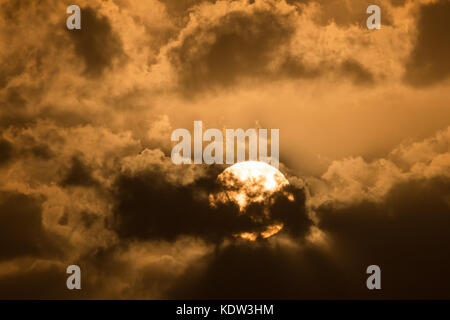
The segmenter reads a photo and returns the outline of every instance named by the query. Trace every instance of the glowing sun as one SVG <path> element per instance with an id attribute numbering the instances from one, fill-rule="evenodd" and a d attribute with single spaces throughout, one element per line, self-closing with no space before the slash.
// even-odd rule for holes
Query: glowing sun
<path id="1" fill-rule="evenodd" d="M 256 203 L 260 204 L 264 208 L 262 216 L 252 216 L 251 218 L 258 222 L 270 221 L 270 213 L 268 209 L 270 205 L 271 197 L 276 192 L 282 191 L 283 187 L 289 185 L 288 181 L 282 173 L 277 169 L 264 162 L 254 161 L 246 161 L 237 163 L 226 169 L 217 177 L 218 181 L 221 186 L 223 191 L 213 195 L 211 194 L 209 199 L 212 206 L 216 206 L 218 203 L 233 202 L 238 205 L 241 214 L 245 214 L 247 209 L 251 204 Z M 280 231 L 283 227 L 283 223 L 268 223 L 267 229 L 260 233 L 250 232 L 246 232 L 234 235 L 236 237 L 240 237 L 252 241 L 256 240 L 258 235 L 264 238 L 271 237 Z M 284 191 L 286 197 L 291 201 L 294 200 L 293 195 Z"/>

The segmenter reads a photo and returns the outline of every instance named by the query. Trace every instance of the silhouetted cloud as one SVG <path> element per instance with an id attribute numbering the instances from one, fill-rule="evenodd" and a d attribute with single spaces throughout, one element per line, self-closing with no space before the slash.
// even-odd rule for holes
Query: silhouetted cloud
<path id="1" fill-rule="evenodd" d="M 14 149 L 12 145 L 8 140 L 2 139 L 0 137 L 0 166 L 7 164 L 13 157 Z"/>
<path id="2" fill-rule="evenodd" d="M 59 238 L 46 230 L 45 229 L 42 222 L 42 214 L 41 201 L 20 193 L 0 192 L 0 260 L 5 260 L 13 258 L 25 256 L 32 257 L 47 257 L 56 256 L 61 253 L 58 242 Z"/>
<path id="3" fill-rule="evenodd" d="M 404 79 L 408 84 L 419 87 L 427 86 L 436 84 L 448 78 L 450 74 L 450 61 L 448 58 L 450 54 L 450 41 L 448 33 L 444 30 L 450 30 L 450 3 L 445 0 L 434 3 L 425 4 L 420 8 L 417 26 L 417 37 L 414 48 L 405 66 L 406 70 L 404 75 Z"/>
<path id="4" fill-rule="evenodd" d="M 125 58 L 125 54 L 122 47 L 122 43 L 119 36 L 113 30 L 108 17 L 100 15 L 91 7 L 82 8 L 82 17 L 83 21 L 81 30 L 71 31 L 67 31 L 69 35 L 74 41 L 73 45 L 76 55 L 83 59 L 85 66 L 84 72 L 87 76 L 94 77 L 100 77 L 107 68 L 112 68 L 117 61 L 122 62 Z"/>
<path id="5" fill-rule="evenodd" d="M 79 157 L 73 156 L 71 166 L 68 171 L 65 175 L 60 184 L 65 187 L 70 186 L 83 186 L 87 187 L 94 186 L 98 183 L 93 177 L 91 173 L 91 169 L 83 163 Z"/>
<path id="6" fill-rule="evenodd" d="M 362 86 L 372 85 L 375 82 L 374 75 L 359 63 L 357 61 L 349 59 L 345 61 L 341 64 L 341 69 L 342 73 L 350 77 L 355 85 Z"/>
<path id="7" fill-rule="evenodd" d="M 446 271 L 450 266 L 450 260 L 446 252 L 446 245 L 450 240 L 450 236 L 447 231 L 450 226 L 449 204 L 447 197 L 450 191 L 450 179 L 442 177 L 414 180 L 395 185 L 380 204 L 367 201 L 339 209 L 325 206 L 319 210 L 320 220 L 320 226 L 333 240 L 336 250 L 349 265 L 362 270 L 368 265 L 375 264 L 381 266 L 383 281 L 383 298 L 426 298 L 449 297 L 448 286 L 450 277 Z"/>
<path id="8" fill-rule="evenodd" d="M 269 64 L 276 56 L 283 45 L 286 45 L 295 32 L 293 12 L 287 13 L 278 13 L 263 9 L 254 9 L 250 6 L 248 10 L 239 10 L 228 12 L 214 21 L 200 25 L 188 33 L 181 41 L 180 45 L 170 50 L 169 57 L 179 73 L 180 84 L 188 94 L 195 94 L 195 92 L 210 89 L 233 86 L 242 79 L 264 77 L 273 73 L 267 69 Z"/>
<path id="9" fill-rule="evenodd" d="M 349 281 L 349 276 L 345 276 L 342 272 L 325 253 L 312 249 L 303 249 L 286 247 L 265 241 L 260 243 L 237 242 L 223 248 L 219 248 L 196 263 L 183 274 L 168 292 L 170 298 L 181 299 L 262 299 L 337 298 L 345 298 L 350 296 L 345 293 L 355 287 L 353 281 Z"/>
<path id="10" fill-rule="evenodd" d="M 232 202 L 220 203 L 213 207 L 209 202 L 209 194 L 217 192 L 220 187 L 215 180 L 217 176 L 213 171 L 211 175 L 187 185 L 174 185 L 167 182 L 162 174 L 154 171 L 138 172 L 132 176 L 126 175 L 119 176 L 115 184 L 113 196 L 115 200 L 115 229 L 121 237 L 152 240 L 160 239 L 169 240 L 174 240 L 182 236 L 195 236 L 218 244 L 224 239 L 243 232 L 263 232 L 267 226 L 267 221 L 257 221 L 251 217 L 263 214 L 264 206 L 257 204 L 250 205 L 244 212 L 240 212 L 238 206 Z M 286 227 L 286 231 L 296 235 L 301 235 L 307 232 L 308 227 L 311 223 L 307 216 L 304 204 L 305 196 L 303 190 L 290 187 L 295 194 L 295 201 L 289 201 L 281 192 L 273 194 L 273 203 L 269 209 L 272 214 L 273 223 L 282 222 Z"/>
<path id="11" fill-rule="evenodd" d="M 33 266 L 22 270 L 22 272 L 13 272 L 7 277 L 0 277 L 0 298 L 5 299 L 63 299 L 61 298 L 71 299 L 86 295 L 80 290 L 69 291 L 66 286 L 67 275 L 63 266 L 57 264 L 49 265 L 45 265 L 34 264 Z"/>
<path id="12" fill-rule="evenodd" d="M 450 190 L 450 179 L 436 179 L 412 181 L 396 185 L 381 204 L 367 201 L 339 209 L 330 205 L 319 208 L 320 226 L 330 240 L 328 249 L 301 243 L 289 246 L 272 239 L 256 243 L 238 242 L 219 248 L 196 263 L 184 273 L 169 291 L 170 297 L 180 299 L 283 299 L 378 298 L 413 299 L 434 298 L 449 298 L 448 285 L 450 278 L 446 271 L 450 266 L 446 248 L 450 238 L 447 231 L 450 226 L 450 216 L 447 196 Z M 381 267 L 382 291 L 371 291 L 366 288 L 366 268 L 373 263 Z"/>

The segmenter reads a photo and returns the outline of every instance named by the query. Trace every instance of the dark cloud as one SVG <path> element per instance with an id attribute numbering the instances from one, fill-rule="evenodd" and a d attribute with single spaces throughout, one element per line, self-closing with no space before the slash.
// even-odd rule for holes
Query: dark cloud
<path id="1" fill-rule="evenodd" d="M 18 154 L 23 157 L 32 157 L 36 159 L 48 160 L 54 157 L 55 155 L 51 149 L 48 144 L 38 141 L 32 136 L 28 134 L 23 134 L 16 138 L 17 140 L 15 141 L 18 150 Z"/>
<path id="2" fill-rule="evenodd" d="M 65 262 L 55 261 L 35 262 L 30 265 L 25 263 L 22 265 L 18 262 L 19 270 L 0 276 L 0 299 L 87 299 L 98 298 L 99 292 L 105 294 L 99 298 L 111 297 L 112 298 L 118 298 L 110 291 L 114 291 L 116 283 L 112 279 L 117 280 L 118 274 L 124 276 L 130 265 L 118 260 L 115 255 L 119 253 L 119 248 L 112 246 L 106 249 L 104 248 L 98 248 L 74 260 Z M 78 265 L 81 270 L 81 290 L 68 290 L 66 284 L 66 280 L 70 275 L 66 273 L 67 267 L 73 264 Z"/>
<path id="3" fill-rule="evenodd" d="M 94 213 L 84 210 L 77 212 L 69 209 L 64 211 L 63 216 L 62 214 L 57 223 L 62 226 L 66 226 L 70 223 L 86 229 L 89 229 L 102 220 L 101 219 L 100 216 Z M 72 221 L 75 219 L 77 221 Z"/>
<path id="4" fill-rule="evenodd" d="M 375 84 L 375 77 L 365 66 L 353 59 L 347 59 L 338 68 L 334 67 L 338 63 L 328 58 L 314 67 L 304 62 L 301 53 L 292 54 L 287 50 L 296 31 L 296 19 L 297 11 L 293 10 L 283 14 L 259 9 L 245 11 L 234 11 L 226 14 L 213 23 L 202 23 L 183 38 L 180 45 L 168 52 L 170 60 L 177 70 L 180 84 L 184 94 L 192 96 L 200 92 L 239 86 L 241 82 L 249 79 L 267 81 L 289 78 L 294 79 L 314 78 L 326 73 L 336 73 L 340 76 L 349 77 L 356 86 L 369 86 Z M 364 27 L 367 16 L 365 12 L 368 5 L 364 2 L 359 4 L 361 9 L 358 13 L 359 19 L 364 20 Z M 333 3 L 337 9 L 342 7 L 340 3 L 328 2 L 322 5 L 327 9 Z M 347 17 L 348 12 L 342 14 Z"/>
<path id="5" fill-rule="evenodd" d="M 13 145 L 7 140 L 0 138 L 0 166 L 2 166 L 6 164 L 13 158 L 14 150 Z"/>
<path id="6" fill-rule="evenodd" d="M 89 7 L 81 9 L 82 20 L 81 25 L 81 30 L 66 30 L 73 41 L 75 52 L 83 61 L 85 65 L 85 75 L 92 77 L 98 77 L 102 75 L 106 69 L 112 68 L 117 61 L 123 62 L 125 58 L 125 54 L 123 50 L 121 39 L 112 29 L 111 23 L 107 17 L 99 15 L 94 9 Z"/>
<path id="7" fill-rule="evenodd" d="M 45 230 L 42 223 L 42 214 L 41 201 L 23 194 L 18 193 L 0 192 L 0 260 L 9 259 L 24 256 L 54 256 L 60 253 L 58 243 L 59 238 Z"/>
<path id="8" fill-rule="evenodd" d="M 443 0 L 435 3 L 424 5 L 420 8 L 419 16 L 417 24 L 417 30 L 418 32 L 415 46 L 405 66 L 406 70 L 404 76 L 404 81 L 413 86 L 420 87 L 433 85 L 442 81 L 448 78 L 450 74 L 450 39 L 450 34 L 446 31 L 450 30 L 450 1 Z"/>
<path id="9" fill-rule="evenodd" d="M 92 177 L 92 171 L 78 156 L 74 156 L 72 159 L 71 167 L 70 167 L 60 183 L 63 187 L 74 186 L 78 186 L 91 187 L 97 185 L 97 181 Z"/>
<path id="10" fill-rule="evenodd" d="M 322 75 L 326 71 L 327 67 L 324 65 L 318 68 L 314 69 L 308 68 L 304 63 L 300 57 L 286 56 L 283 60 L 282 64 L 280 65 L 279 72 L 279 76 L 283 77 L 294 78 L 292 79 L 301 78 L 313 78 Z"/>
<path id="11" fill-rule="evenodd" d="M 113 195 L 116 202 L 114 211 L 115 217 L 115 229 L 122 238 L 155 239 L 174 240 L 183 235 L 188 235 L 202 238 L 207 241 L 218 242 L 235 234 L 243 232 L 260 232 L 266 230 L 268 222 L 259 220 L 254 218 L 262 215 L 263 206 L 259 204 L 249 205 L 244 213 L 239 212 L 239 208 L 233 202 L 221 203 L 214 207 L 209 204 L 208 195 L 218 191 L 220 187 L 216 182 L 217 173 L 212 173 L 210 177 L 199 179 L 191 184 L 184 186 L 175 186 L 167 183 L 163 175 L 157 172 L 144 172 L 131 176 L 123 175 L 117 179 Z M 273 203 L 269 209 L 273 214 L 270 223 L 281 222 L 286 225 L 286 231 L 295 235 L 305 233 L 310 222 L 306 215 L 304 204 L 304 190 L 294 190 L 297 194 L 297 200 L 293 202 L 287 200 L 279 192 L 273 196 Z"/>
<path id="12" fill-rule="evenodd" d="M 97 215 L 93 213 L 91 213 L 87 211 L 81 211 L 80 213 L 80 217 L 83 224 L 85 228 L 89 229 L 94 223 L 98 221 L 100 217 Z"/>
<path id="13" fill-rule="evenodd" d="M 0 101 L 2 101 L 2 108 L 0 108 L 0 127 L 9 128 L 7 127 L 25 128 L 32 124 L 36 123 L 40 119 L 44 118 L 39 115 L 42 111 L 35 107 L 39 106 L 40 100 L 46 93 L 45 86 L 42 82 L 37 81 L 37 83 L 30 85 L 11 85 L 3 90 L 0 90 Z M 34 72 L 27 69 L 32 76 L 34 76 Z"/>
<path id="14" fill-rule="evenodd" d="M 17 76 L 21 74 L 26 70 L 25 65 L 21 59 L 17 59 L 17 57 L 12 58 L 14 57 L 11 56 L 4 60 L 5 61 L 0 61 L 0 89 L 4 88 L 8 84 L 10 80 Z"/>
<path id="15" fill-rule="evenodd" d="M 358 62 L 352 59 L 348 59 L 342 63 L 340 67 L 342 74 L 350 78 L 355 85 L 360 86 L 369 86 L 375 83 L 374 75 L 366 68 Z"/>
<path id="16" fill-rule="evenodd" d="M 0 137 L 0 167 L 9 164 L 13 160 L 17 159 L 21 157 L 26 157 L 30 156 L 39 159 L 47 160 L 54 156 L 48 145 L 42 143 L 38 143 L 31 137 L 23 139 L 23 143 L 22 144 L 15 142 L 14 144 L 8 140 L 4 139 Z"/>
<path id="17" fill-rule="evenodd" d="M 183 88 L 190 94 L 207 89 L 213 89 L 219 87 L 227 87 L 235 85 L 237 81 L 247 78 L 254 78 L 270 74 L 267 67 L 281 46 L 288 43 L 295 30 L 291 16 L 278 14 L 269 11 L 255 10 L 251 13 L 240 11 L 230 12 L 211 25 L 201 25 L 184 38 L 180 46 L 173 49 L 168 55 L 179 72 L 180 82 Z"/>
<path id="18" fill-rule="evenodd" d="M 119 235 L 126 238 L 174 240 L 181 235 L 193 235 L 202 236 L 213 241 L 217 241 L 230 234 L 253 228 L 252 220 L 244 216 L 239 216 L 237 207 L 232 205 L 220 207 L 216 211 L 209 207 L 207 198 L 202 199 L 198 196 L 208 191 L 201 183 L 212 184 L 208 182 L 199 181 L 195 185 L 185 186 L 172 186 L 165 181 L 163 176 L 155 172 L 150 172 L 131 176 L 120 176 L 116 183 L 115 198 L 117 202 L 115 210 L 116 228 Z"/>
<path id="19" fill-rule="evenodd" d="M 66 267 L 57 265 L 51 265 L 49 266 L 33 267 L 25 269 L 20 272 L 15 272 L 6 276 L 0 277 L 0 299 L 60 299 L 65 298 L 67 299 L 86 296 L 84 290 L 68 290 L 66 286 L 66 280 L 69 275 L 66 274 Z"/>
<path id="20" fill-rule="evenodd" d="M 25 150 L 27 151 L 33 156 L 40 159 L 47 160 L 48 160 L 55 156 L 53 152 L 51 150 L 48 145 L 41 143 L 39 143 Z"/>
<path id="21" fill-rule="evenodd" d="M 65 211 L 58 221 L 59 226 L 60 225 L 64 225 L 62 226 L 68 225 L 69 219 L 69 215 L 67 211 Z"/>
<path id="22" fill-rule="evenodd" d="M 340 255 L 342 260 L 355 269 L 362 269 L 366 266 L 373 264 L 380 265 L 382 272 L 383 298 L 450 298 L 448 289 L 450 278 L 448 271 L 450 267 L 450 259 L 447 253 L 447 246 L 450 241 L 450 209 L 448 199 L 450 192 L 450 180 L 446 178 L 437 178 L 429 180 L 418 180 L 399 184 L 390 191 L 383 203 L 378 204 L 365 201 L 360 204 L 337 210 L 332 208 L 324 208 L 320 209 L 321 228 L 331 236 Z"/>
<path id="23" fill-rule="evenodd" d="M 438 179 L 413 181 L 396 185 L 382 204 L 365 202 L 338 210 L 330 206 L 319 209 L 320 225 L 330 239 L 330 247 L 326 249 L 300 242 L 298 247 L 284 246 L 270 241 L 248 242 L 236 242 L 228 246 L 217 249 L 190 267 L 170 289 L 169 297 L 183 299 L 220 299 L 224 298 L 241 299 L 333 299 L 362 298 L 366 299 L 444 298 L 449 298 L 448 286 L 450 282 L 449 268 L 450 264 L 446 248 L 449 241 L 450 213 L 448 199 L 450 192 L 450 179 Z M 371 291 L 366 288 L 366 268 L 373 264 L 380 265 L 382 290 Z"/>
<path id="24" fill-rule="evenodd" d="M 279 192 L 275 193 L 271 198 L 269 209 L 271 218 L 275 221 L 284 223 L 284 227 L 281 232 L 286 233 L 295 238 L 304 236 L 308 231 L 312 223 L 308 217 L 306 212 L 305 203 L 306 200 L 305 191 L 292 185 L 288 185 Z M 283 193 L 287 192 L 294 196 L 294 201 L 289 200 Z"/>
<path id="25" fill-rule="evenodd" d="M 213 253 L 207 256 L 187 270 L 169 291 L 170 298 L 181 299 L 282 299 L 341 298 L 349 297 L 348 290 L 358 284 L 348 279 L 340 269 L 324 252 L 308 248 L 304 250 L 273 246 L 264 241 L 259 243 L 238 242 L 223 248 L 219 248 Z M 364 285 L 362 274 L 360 282 Z"/>
<path id="26" fill-rule="evenodd" d="M 14 86 L 0 92 L 0 97 L 3 103 L 0 112 L 0 126 L 5 127 L 11 126 L 19 127 L 23 126 L 30 118 L 26 111 L 26 107 L 28 103 L 25 92 L 26 92 L 25 88 L 21 87 Z"/>

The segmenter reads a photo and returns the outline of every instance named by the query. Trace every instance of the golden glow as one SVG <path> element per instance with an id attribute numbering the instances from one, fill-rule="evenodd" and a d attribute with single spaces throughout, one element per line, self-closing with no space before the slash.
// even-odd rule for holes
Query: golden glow
<path id="1" fill-rule="evenodd" d="M 274 192 L 278 190 L 283 186 L 288 184 L 288 182 L 282 173 L 274 167 L 264 162 L 254 161 L 247 161 L 245 162 L 239 162 L 228 168 L 222 173 L 225 174 L 229 171 L 242 182 L 251 183 L 253 187 L 262 187 L 263 191 L 272 191 Z"/>
<path id="2" fill-rule="evenodd" d="M 268 226 L 266 230 L 260 233 L 261 237 L 265 239 L 270 237 L 276 234 L 283 228 L 283 224 L 282 223 L 280 224 L 276 224 Z M 258 233 L 254 232 L 244 232 L 239 234 L 235 234 L 234 237 L 238 237 L 251 241 L 256 241 L 257 237 L 258 237 Z"/>
<path id="3" fill-rule="evenodd" d="M 284 175 L 277 169 L 264 162 L 251 161 L 237 163 L 223 171 L 218 177 L 218 181 L 222 185 L 224 190 L 214 195 L 210 194 L 209 199 L 211 206 L 215 206 L 219 203 L 232 202 L 236 203 L 239 207 L 241 213 L 244 213 L 247 206 L 251 203 L 261 203 L 266 206 L 269 206 L 269 202 L 270 196 L 290 184 Z M 263 238 L 268 238 L 276 234 L 283 228 L 283 224 L 279 223 L 269 225 L 266 229 L 259 234 L 255 232 L 245 232 L 238 234 L 233 235 L 250 241 L 255 241 L 260 236 Z M 293 194 L 285 193 L 290 201 L 294 200 Z M 264 208 L 264 214 L 267 219 L 270 213 L 268 209 Z M 253 220 L 261 222 L 262 217 L 252 217 Z"/>
<path id="4" fill-rule="evenodd" d="M 219 182 L 223 184 L 225 188 L 225 193 L 219 194 L 216 200 L 223 202 L 226 201 L 232 201 L 237 204 L 242 212 L 248 204 L 252 202 L 262 202 L 285 186 L 289 184 L 287 180 L 281 172 L 275 168 L 264 162 L 250 161 L 237 163 L 223 171 L 218 178 Z M 211 204 L 214 205 L 214 199 L 212 199 Z"/>
<path id="5" fill-rule="evenodd" d="M 281 223 L 282 224 L 277 224 L 269 226 L 266 231 L 262 232 L 261 235 L 264 238 L 268 238 L 276 234 L 283 228 L 283 224 Z"/>
<path id="6" fill-rule="evenodd" d="M 244 232 L 239 234 L 234 235 L 235 237 L 239 237 L 243 239 L 245 239 L 251 241 L 255 241 L 257 238 L 257 234 L 255 233 Z"/>

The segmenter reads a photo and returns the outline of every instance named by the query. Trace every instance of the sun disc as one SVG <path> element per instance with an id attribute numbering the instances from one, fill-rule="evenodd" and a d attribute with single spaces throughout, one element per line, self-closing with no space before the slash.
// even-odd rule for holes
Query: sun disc
<path id="1" fill-rule="evenodd" d="M 246 208 L 252 203 L 258 203 L 262 205 L 263 209 L 263 217 L 251 217 L 255 222 L 269 221 L 266 230 L 258 234 L 263 238 L 268 238 L 276 234 L 283 228 L 283 224 L 278 223 L 271 220 L 269 210 L 269 201 L 272 195 L 286 187 L 289 183 L 285 176 L 277 169 L 264 162 L 254 161 L 238 162 L 224 170 L 218 177 L 218 181 L 223 190 L 215 195 L 210 195 L 210 205 L 215 206 L 219 203 L 233 202 L 238 205 L 239 209 L 242 214 L 246 213 Z M 258 233 L 244 232 L 233 236 L 253 241 L 257 239 Z"/>

